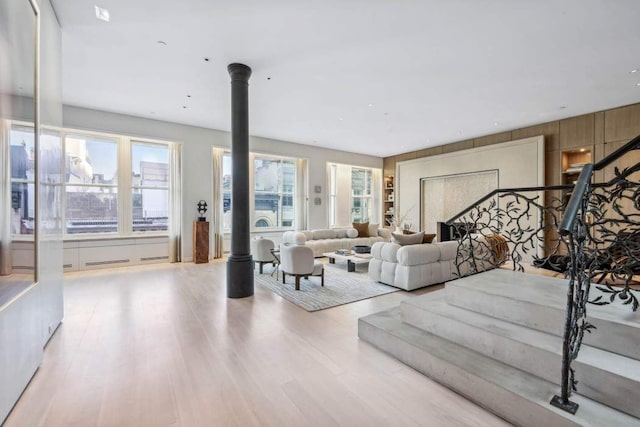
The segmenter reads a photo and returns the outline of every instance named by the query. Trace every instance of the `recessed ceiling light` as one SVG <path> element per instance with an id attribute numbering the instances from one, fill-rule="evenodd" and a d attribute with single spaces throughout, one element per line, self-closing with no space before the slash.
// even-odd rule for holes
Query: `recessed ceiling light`
<path id="1" fill-rule="evenodd" d="M 640 86 L 640 83 L 636 83 L 636 86 Z"/>
<path id="2" fill-rule="evenodd" d="M 368 106 L 368 107 L 372 107 L 375 105 L 373 103 L 369 103 Z"/>
<path id="3" fill-rule="evenodd" d="M 203 58 L 205 62 L 209 62 L 211 60 L 207 57 Z"/>
<path id="4" fill-rule="evenodd" d="M 191 95 L 189 94 L 185 95 L 188 97 L 186 98 L 191 98 Z"/>
<path id="5" fill-rule="evenodd" d="M 168 44 L 166 42 L 162 40 L 158 40 L 157 43 L 165 46 Z"/>
<path id="6" fill-rule="evenodd" d="M 586 150 L 585 148 L 582 148 L 578 151 L 583 152 L 587 151 Z"/>
<path id="7" fill-rule="evenodd" d="M 562 109 L 560 110 L 565 109 L 568 107 L 564 106 L 560 106 L 559 109 Z"/>
<path id="8" fill-rule="evenodd" d="M 267 77 L 267 80 L 271 80 L 271 77 Z"/>
<path id="9" fill-rule="evenodd" d="M 636 69 L 634 69 L 629 72 L 631 73 L 636 73 L 640 70 Z"/>
<path id="10" fill-rule="evenodd" d="M 499 122 L 494 122 L 494 126 L 498 126 L 499 124 Z"/>
<path id="11" fill-rule="evenodd" d="M 337 120 L 341 121 L 345 120 L 341 117 Z"/>
<path id="12" fill-rule="evenodd" d="M 96 18 L 105 22 L 109 22 L 110 20 L 110 15 L 108 10 L 95 5 L 95 12 Z"/>
<path id="13" fill-rule="evenodd" d="M 188 107 L 183 105 L 182 108 L 185 109 Z"/>

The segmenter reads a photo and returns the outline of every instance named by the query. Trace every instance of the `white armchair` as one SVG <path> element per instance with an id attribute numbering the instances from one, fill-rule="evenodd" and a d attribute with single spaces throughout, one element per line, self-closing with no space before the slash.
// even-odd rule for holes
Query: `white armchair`
<path id="1" fill-rule="evenodd" d="M 251 251 L 254 262 L 259 263 L 259 273 L 262 274 L 263 272 L 263 264 L 273 264 L 275 267 L 275 259 L 272 254 L 271 250 L 275 247 L 272 240 L 259 238 L 251 240 Z"/>
<path id="2" fill-rule="evenodd" d="M 323 263 L 319 261 L 315 261 L 313 250 L 306 246 L 286 245 L 282 245 L 280 252 L 281 263 L 280 267 L 283 277 L 283 284 L 286 283 L 286 275 L 295 276 L 295 289 L 300 290 L 300 277 L 308 278 L 308 276 L 321 276 L 321 286 L 324 286 L 324 267 Z"/>

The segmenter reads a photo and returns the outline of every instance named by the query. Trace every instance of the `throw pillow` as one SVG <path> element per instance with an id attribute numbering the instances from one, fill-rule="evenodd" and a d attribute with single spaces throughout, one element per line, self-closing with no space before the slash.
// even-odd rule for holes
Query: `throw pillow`
<path id="1" fill-rule="evenodd" d="M 353 228 L 355 228 L 358 232 L 358 237 L 369 237 L 368 229 L 369 227 L 369 222 L 365 222 L 367 223 L 352 223 Z"/>
<path id="2" fill-rule="evenodd" d="M 350 228 L 346 230 L 347 237 L 350 238 L 354 238 L 358 237 L 358 231 L 354 228 Z"/>
<path id="3" fill-rule="evenodd" d="M 423 238 L 423 242 L 422 243 L 428 244 L 432 243 L 433 240 L 436 236 L 436 234 L 429 234 L 425 233 Z"/>
<path id="4" fill-rule="evenodd" d="M 378 235 L 379 224 L 372 224 L 370 223 L 368 227 L 368 233 L 369 237 L 377 237 Z"/>
<path id="5" fill-rule="evenodd" d="M 436 234 L 430 234 L 424 233 L 422 243 L 426 244 L 430 244 L 436 236 Z M 403 235 L 412 235 L 416 234 L 416 232 L 409 230 L 403 230 Z"/>
<path id="6" fill-rule="evenodd" d="M 392 242 L 398 244 L 402 246 L 418 244 L 422 244 L 424 235 L 423 231 L 416 233 L 410 234 L 406 234 L 392 233 Z"/>

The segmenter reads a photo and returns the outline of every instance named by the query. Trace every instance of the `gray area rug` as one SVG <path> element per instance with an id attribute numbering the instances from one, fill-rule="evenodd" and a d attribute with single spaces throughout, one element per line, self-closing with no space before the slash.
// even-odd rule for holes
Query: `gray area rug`
<path id="1" fill-rule="evenodd" d="M 286 285 L 282 283 L 282 274 L 278 274 L 279 280 L 276 279 L 276 274 L 270 275 L 274 268 L 269 265 L 264 265 L 264 274 L 259 274 L 256 268 L 255 277 L 256 283 L 265 287 L 289 301 L 310 312 L 321 310 L 401 290 L 400 289 L 372 281 L 363 267 L 358 266 L 358 272 L 346 272 L 346 264 L 336 264 L 338 265 L 325 264 L 325 287 L 320 286 L 320 276 L 310 276 L 308 280 L 303 278 L 300 281 L 300 290 L 295 291 L 295 280 L 294 276 L 288 276 Z"/>

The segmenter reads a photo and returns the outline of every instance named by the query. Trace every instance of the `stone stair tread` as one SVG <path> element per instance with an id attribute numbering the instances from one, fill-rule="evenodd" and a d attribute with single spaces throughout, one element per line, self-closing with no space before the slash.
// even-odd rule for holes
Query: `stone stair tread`
<path id="1" fill-rule="evenodd" d="M 408 299 L 402 302 L 400 307 L 410 306 L 416 309 L 432 312 L 440 316 L 446 317 L 469 325 L 473 328 L 477 328 L 524 344 L 532 347 L 536 347 L 555 354 L 561 357 L 562 353 L 562 338 L 554 335 L 532 329 L 513 323 L 447 304 L 446 299 L 446 289 Z M 640 382 L 640 361 L 604 350 L 589 346 L 583 343 L 577 361 L 584 364 L 589 365 L 608 372 Z"/>
<path id="2" fill-rule="evenodd" d="M 383 345 L 372 344 L 418 370 L 491 410 L 511 422 L 542 425 L 546 420 L 558 425 L 609 426 L 637 426 L 640 420 L 636 418 L 580 395 L 574 394 L 571 399 L 581 406 L 574 416 L 550 405 L 549 401 L 559 391 L 559 387 L 545 380 L 498 361 L 457 344 L 402 322 L 399 306 L 389 310 L 367 316 L 359 319 L 359 335 L 361 339 L 372 342 L 371 333 L 365 329 L 369 327 L 384 335 L 388 342 Z M 491 390 L 506 390 L 518 398 L 518 403 L 503 401 L 497 398 L 494 402 L 492 391 L 478 392 L 479 381 L 495 385 Z M 402 357 L 400 347 L 404 342 L 416 352 L 408 357 Z M 457 386 L 448 383 L 454 376 L 454 369 L 469 381 L 459 381 Z M 435 368 L 432 360 L 421 365 L 418 361 L 426 358 L 432 358 L 445 365 L 447 369 Z M 518 406 L 526 402 L 526 411 Z M 528 412 L 532 407 L 536 408 L 534 415 Z"/>
<path id="3" fill-rule="evenodd" d="M 454 286 L 507 298 L 519 300 L 555 308 L 565 311 L 568 280 L 564 278 L 550 277 L 537 274 L 517 272 L 505 269 L 499 268 L 486 271 L 482 273 L 447 282 L 446 286 Z M 588 316 L 619 323 L 640 328 L 640 310 L 634 313 L 629 306 L 622 306 L 618 303 L 601 306 L 589 304 L 587 308 Z M 591 288 L 592 299 L 600 292 L 593 284 Z"/>

